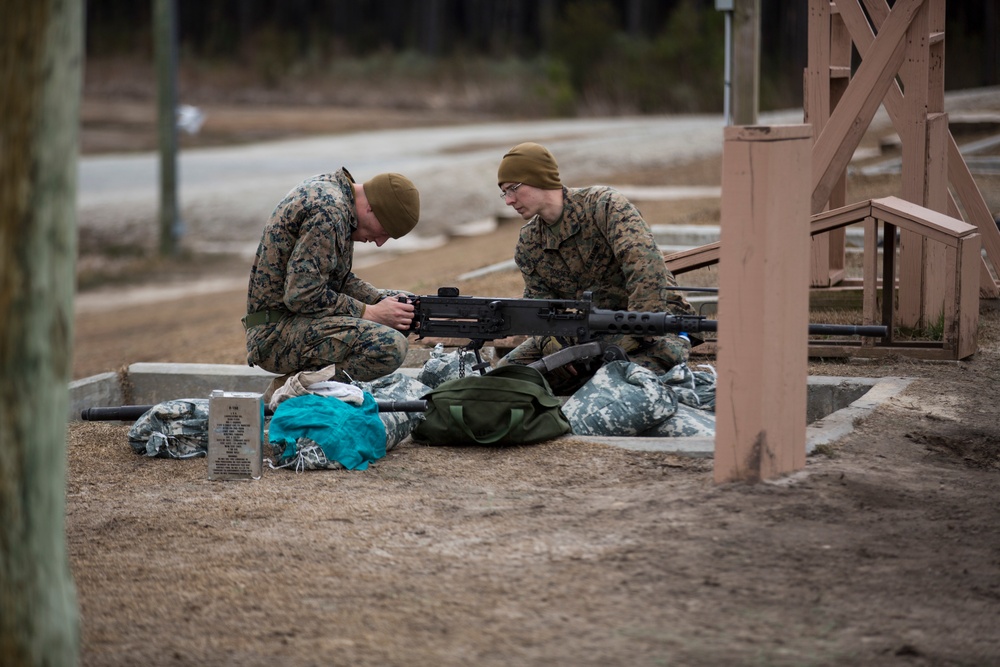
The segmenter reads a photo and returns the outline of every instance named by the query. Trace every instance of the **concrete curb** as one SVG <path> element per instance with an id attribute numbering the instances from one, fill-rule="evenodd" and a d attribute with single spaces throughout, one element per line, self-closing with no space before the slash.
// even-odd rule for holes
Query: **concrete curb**
<path id="1" fill-rule="evenodd" d="M 900 394 L 913 382 L 916 378 L 890 377 L 875 379 L 870 389 L 848 405 L 807 425 L 807 454 L 813 452 L 817 446 L 834 443 L 852 432 L 857 424 L 872 413 L 876 408 Z"/>
<path id="2" fill-rule="evenodd" d="M 69 384 L 70 402 L 69 420 L 79 420 L 81 411 L 90 407 L 106 407 L 127 404 L 153 404 L 172 399 L 201 397 L 207 398 L 214 389 L 263 393 L 269 383 L 276 375 L 255 367 L 221 364 L 134 363 L 130 365 L 125 374 L 105 373 L 78 380 Z"/>

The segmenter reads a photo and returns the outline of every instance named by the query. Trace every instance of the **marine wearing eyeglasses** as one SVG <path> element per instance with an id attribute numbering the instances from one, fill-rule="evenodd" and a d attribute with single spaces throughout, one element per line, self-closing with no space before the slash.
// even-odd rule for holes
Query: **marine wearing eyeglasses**
<path id="1" fill-rule="evenodd" d="M 514 146 L 503 156 L 498 169 L 498 183 L 503 200 L 526 221 L 515 249 L 515 260 L 524 278 L 524 298 L 581 299 L 585 291 L 592 291 L 595 306 L 608 309 L 689 314 L 694 311 L 679 293 L 670 289 L 677 284 L 653 238 L 652 232 L 636 207 L 618 191 L 608 186 L 569 188 L 561 183 L 557 161 L 546 147 L 530 142 Z M 661 375 L 688 358 L 691 343 L 682 337 L 671 334 L 657 337 L 608 336 L 603 339 L 622 347 L 633 361 Z M 530 338 L 505 356 L 501 363 L 527 364 L 576 341 L 542 336 Z M 590 372 L 579 365 L 571 366 L 549 378 L 555 392 L 569 394 L 588 380 Z"/>

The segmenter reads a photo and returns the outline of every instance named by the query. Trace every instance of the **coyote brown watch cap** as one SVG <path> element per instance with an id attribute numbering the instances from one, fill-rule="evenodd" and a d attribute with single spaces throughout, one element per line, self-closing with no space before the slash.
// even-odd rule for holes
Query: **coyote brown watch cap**
<path id="1" fill-rule="evenodd" d="M 383 173 L 375 176 L 363 184 L 364 192 L 379 222 L 383 228 L 392 238 L 397 239 L 405 235 L 415 227 L 419 218 L 420 203 L 418 190 L 409 179 L 397 173 Z"/>
<path id="2" fill-rule="evenodd" d="M 522 183 L 546 190 L 561 189 L 562 185 L 560 180 L 557 162 L 549 150 L 539 144 L 531 142 L 527 142 L 516 145 L 503 156 L 498 169 L 498 185 L 505 183 Z"/>

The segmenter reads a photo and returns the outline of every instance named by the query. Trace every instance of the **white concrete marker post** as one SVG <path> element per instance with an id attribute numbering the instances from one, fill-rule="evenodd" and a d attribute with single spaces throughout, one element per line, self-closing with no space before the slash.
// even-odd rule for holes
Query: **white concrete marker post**
<path id="1" fill-rule="evenodd" d="M 812 128 L 808 125 L 781 126 L 736 126 L 725 128 L 723 152 L 718 347 L 718 371 L 714 478 L 717 483 L 771 479 L 805 466 L 809 302 L 810 218 Z"/>

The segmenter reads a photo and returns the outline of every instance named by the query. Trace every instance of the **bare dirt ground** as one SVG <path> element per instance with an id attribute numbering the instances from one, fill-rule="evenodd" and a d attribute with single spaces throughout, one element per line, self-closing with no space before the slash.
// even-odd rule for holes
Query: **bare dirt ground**
<path id="1" fill-rule="evenodd" d="M 259 482 L 209 482 L 205 459 L 180 461 L 140 458 L 130 451 L 122 424 L 76 423 L 69 426 L 66 530 L 81 611 L 83 665 L 909 665 L 1000 665 L 1000 451 L 996 383 L 1000 366 L 1000 314 L 984 306 L 978 354 L 963 362 L 920 362 L 903 358 L 812 363 L 811 374 L 917 377 L 904 393 L 880 407 L 849 436 L 809 458 L 805 470 L 777 483 L 714 485 L 710 462 L 570 440 L 517 448 L 437 448 L 403 444 L 366 472 L 267 472 Z M 75 378 L 142 361 L 243 363 L 243 291 L 238 289 L 114 309 L 119 293 L 109 291 L 107 308 L 80 312 L 76 320 Z M 358 272 L 375 283 L 426 293 L 466 272 L 510 257 L 518 225 L 510 222 L 487 236 L 457 240 L 442 249 L 404 256 Z M 608 182 L 718 184 L 718 165 L 707 162 L 658 173 L 608 175 Z M 191 258 L 161 268 L 161 283 L 194 276 L 246 276 L 246 261 Z M 654 222 L 718 219 L 717 203 L 641 205 Z M 465 293 L 518 294 L 519 277 L 505 273 L 459 284 Z"/>

